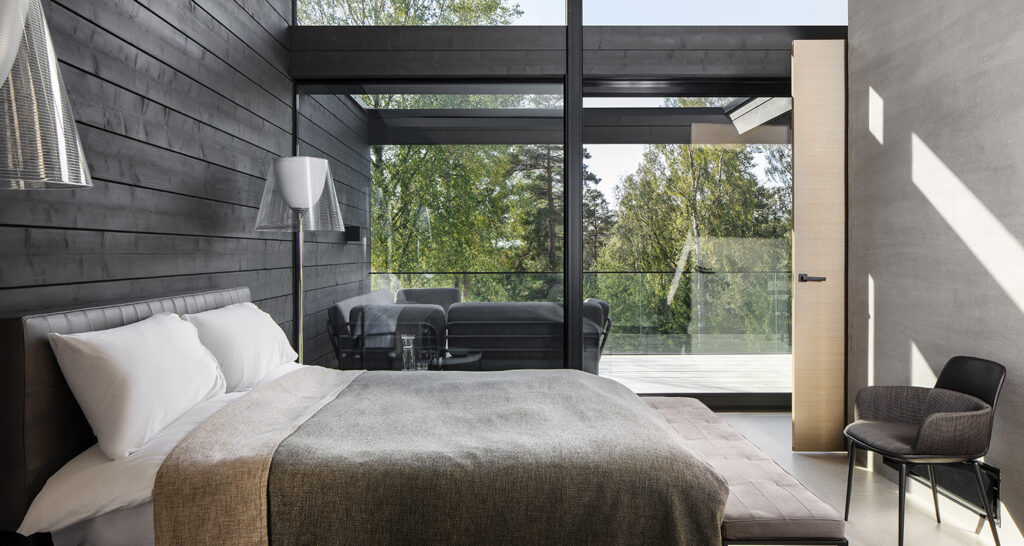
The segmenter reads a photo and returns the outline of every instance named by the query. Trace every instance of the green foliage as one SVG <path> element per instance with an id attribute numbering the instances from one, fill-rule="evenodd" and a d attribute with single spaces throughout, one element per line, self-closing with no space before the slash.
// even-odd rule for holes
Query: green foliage
<path id="1" fill-rule="evenodd" d="M 585 180 L 585 185 L 583 197 L 583 232 L 584 254 L 583 262 L 585 271 L 593 270 L 597 267 L 600 256 L 609 239 L 616 220 L 616 214 L 611 208 L 605 196 L 596 186 L 598 179 L 594 175 L 593 178 Z"/>
<path id="2" fill-rule="evenodd" d="M 503 0 L 298 0 L 297 7 L 299 24 L 310 25 L 503 25 L 511 23 L 523 14 L 518 4 L 511 4 Z"/>
<path id="3" fill-rule="evenodd" d="M 596 186 L 598 179 L 587 171 L 584 197 L 585 295 L 608 300 L 612 306 L 616 328 L 609 350 L 629 352 L 764 351 L 786 352 L 789 343 L 791 186 L 789 147 L 655 145 L 646 147 L 642 164 L 617 187 L 618 209 L 614 212 Z M 394 280 L 402 286 L 457 286 L 467 301 L 560 301 L 561 274 L 549 274 L 561 270 L 563 231 L 562 151 L 560 146 L 437 146 L 387 146 L 374 149 L 372 270 L 376 271 L 441 273 L 403 275 Z M 758 156 L 767 180 L 757 181 Z M 496 275 L 471 272 L 510 272 Z"/>
<path id="4" fill-rule="evenodd" d="M 373 148 L 372 230 L 373 268 L 378 271 L 500 271 L 508 265 L 506 248 L 510 243 L 508 227 L 515 187 L 510 177 L 512 157 L 507 147 L 491 146 L 383 146 Z"/>
<path id="5" fill-rule="evenodd" d="M 610 352 L 788 351 L 790 302 L 791 158 L 788 146 L 655 145 L 646 147 L 641 165 L 617 187 L 618 207 L 614 212 L 596 185 L 600 181 L 587 170 L 584 193 L 585 295 L 610 302 L 616 326 Z M 386 146 L 373 149 L 372 270 L 388 272 L 435 272 L 430 275 L 408 274 L 393 280 L 402 286 L 457 286 L 467 301 L 560 301 L 561 274 L 549 274 L 562 269 L 563 220 L 562 147 L 547 145 L 493 146 L 437 146 Z M 757 180 L 758 157 L 765 175 Z M 471 272 L 510 272 L 497 275 Z"/>
<path id="6" fill-rule="evenodd" d="M 564 186 L 562 181 L 563 159 L 562 147 L 553 145 L 515 146 L 516 155 L 515 159 L 518 191 L 515 199 L 517 211 L 514 219 L 521 227 L 513 259 L 512 271 L 560 271 L 562 267 L 564 230 Z"/>

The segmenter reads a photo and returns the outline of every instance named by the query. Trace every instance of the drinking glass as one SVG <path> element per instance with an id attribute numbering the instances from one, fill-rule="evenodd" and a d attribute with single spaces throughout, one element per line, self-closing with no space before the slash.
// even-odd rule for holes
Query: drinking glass
<path id="1" fill-rule="evenodd" d="M 414 349 L 415 335 L 403 334 L 401 336 L 402 348 L 402 371 L 415 371 L 417 367 Z"/>

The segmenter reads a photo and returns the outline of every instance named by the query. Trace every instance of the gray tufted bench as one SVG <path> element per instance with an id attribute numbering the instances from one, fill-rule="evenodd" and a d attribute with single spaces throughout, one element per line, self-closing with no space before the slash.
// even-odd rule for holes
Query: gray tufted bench
<path id="1" fill-rule="evenodd" d="M 666 418 L 693 451 L 700 455 L 728 481 L 730 493 L 726 506 L 723 527 L 723 544 L 846 544 L 844 520 L 838 512 L 819 499 L 759 449 L 698 400 L 679 397 L 649 397 L 643 399 Z"/>

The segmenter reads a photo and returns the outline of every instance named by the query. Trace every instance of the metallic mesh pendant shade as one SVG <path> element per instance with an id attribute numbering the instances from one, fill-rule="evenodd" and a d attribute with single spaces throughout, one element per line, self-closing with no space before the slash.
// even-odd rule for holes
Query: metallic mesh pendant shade
<path id="1" fill-rule="evenodd" d="M 342 216 L 327 160 L 301 156 L 275 159 L 269 173 L 260 205 L 256 227 L 257 231 L 344 231 Z"/>
<path id="2" fill-rule="evenodd" d="M 28 0 L 23 34 L 9 74 L 0 89 L 0 189 L 47 189 L 88 187 L 92 185 L 69 102 L 62 81 L 56 57 L 40 0 Z"/>

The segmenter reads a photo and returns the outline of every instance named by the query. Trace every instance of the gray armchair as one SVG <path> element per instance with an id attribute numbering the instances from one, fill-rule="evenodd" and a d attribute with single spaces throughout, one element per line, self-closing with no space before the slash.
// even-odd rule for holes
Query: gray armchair
<path id="1" fill-rule="evenodd" d="M 903 544 L 907 468 L 917 465 L 926 465 L 929 471 L 937 520 L 941 523 L 939 512 L 933 465 L 972 462 L 985 511 L 997 546 L 999 541 L 991 508 L 988 504 L 978 460 L 987 453 L 991 438 L 994 408 L 1005 377 L 1005 368 L 998 363 L 978 358 L 959 356 L 949 360 L 940 374 L 934 388 L 903 386 L 872 386 L 859 390 L 855 400 L 855 421 L 843 432 L 850 441 L 846 512 L 849 519 L 852 477 L 857 448 L 878 453 L 898 462 L 899 468 L 899 544 Z"/>
<path id="2" fill-rule="evenodd" d="M 403 289 L 399 291 L 396 297 L 396 303 L 431 304 L 441 306 L 447 314 L 451 305 L 462 301 L 461 292 L 455 288 L 422 288 L 418 289 Z"/>

